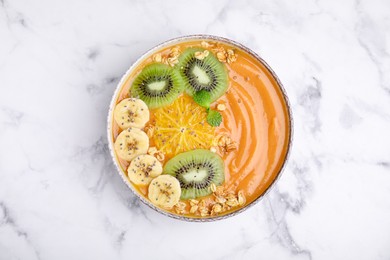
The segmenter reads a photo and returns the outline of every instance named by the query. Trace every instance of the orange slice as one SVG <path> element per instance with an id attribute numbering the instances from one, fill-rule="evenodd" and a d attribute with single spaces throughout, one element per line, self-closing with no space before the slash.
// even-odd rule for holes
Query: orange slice
<path id="1" fill-rule="evenodd" d="M 157 148 L 163 152 L 169 157 L 172 157 L 179 153 L 195 149 L 210 149 L 214 138 L 215 129 L 207 123 L 206 118 L 207 114 L 206 109 L 196 104 L 190 96 L 183 94 L 170 105 L 154 110 L 155 124 L 154 142 Z"/>

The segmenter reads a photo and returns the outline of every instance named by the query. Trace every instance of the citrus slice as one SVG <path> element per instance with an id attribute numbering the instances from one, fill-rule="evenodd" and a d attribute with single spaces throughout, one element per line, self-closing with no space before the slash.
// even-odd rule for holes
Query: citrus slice
<path id="1" fill-rule="evenodd" d="M 166 156 L 171 157 L 179 153 L 195 149 L 210 149 L 214 138 L 215 128 L 209 125 L 206 120 L 207 114 L 206 109 L 196 104 L 190 96 L 184 94 L 177 99 L 170 105 L 154 110 L 155 124 L 155 128 L 154 141 L 157 148 L 166 154 Z"/>

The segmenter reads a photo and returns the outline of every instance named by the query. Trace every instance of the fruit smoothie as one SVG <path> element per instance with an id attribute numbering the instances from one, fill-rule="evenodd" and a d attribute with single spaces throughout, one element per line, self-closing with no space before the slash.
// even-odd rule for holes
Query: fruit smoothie
<path id="1" fill-rule="evenodd" d="M 289 113 L 285 99 L 276 80 L 268 69 L 257 59 L 245 51 L 235 46 L 220 42 L 208 40 L 191 40 L 162 48 L 144 59 L 125 79 L 116 98 L 116 108 L 113 112 L 111 139 L 115 146 L 116 159 L 135 191 L 156 207 L 172 214 L 193 218 L 207 218 L 225 215 L 243 208 L 261 196 L 273 182 L 281 170 L 287 154 L 290 137 Z"/>

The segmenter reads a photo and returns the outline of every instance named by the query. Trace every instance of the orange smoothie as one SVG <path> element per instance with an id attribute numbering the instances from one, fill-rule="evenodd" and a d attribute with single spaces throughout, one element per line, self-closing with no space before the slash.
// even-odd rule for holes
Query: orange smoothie
<path id="1" fill-rule="evenodd" d="M 223 159 L 225 167 L 225 180 L 223 187 L 228 192 L 236 193 L 241 190 L 245 197 L 245 203 L 226 211 L 218 215 L 224 215 L 244 207 L 255 200 L 265 192 L 279 174 L 285 160 L 288 150 L 290 135 L 289 115 L 287 105 L 283 94 L 277 82 L 267 68 L 254 57 L 243 50 L 225 43 L 216 43 L 226 49 L 233 49 L 238 56 L 234 62 L 225 64 L 228 72 L 229 85 L 226 93 L 212 104 L 210 108 L 217 109 L 218 105 L 223 104 L 225 108 L 221 113 L 223 118 L 221 125 L 215 128 L 215 137 L 227 133 L 235 143 L 237 149 L 227 152 L 218 149 L 216 153 Z M 116 104 L 129 96 L 129 90 L 134 79 L 146 65 L 153 62 L 152 55 L 141 62 L 126 78 L 116 99 Z M 179 47 L 181 51 L 192 46 L 201 47 L 201 40 L 184 42 L 166 47 L 156 52 L 166 55 L 172 47 Z M 122 130 L 113 119 L 112 126 L 112 140 L 113 142 Z M 132 186 L 147 200 L 148 191 L 147 187 Z M 128 162 L 116 157 L 125 175 L 127 175 Z M 200 214 L 192 214 L 186 211 L 185 216 L 193 218 L 200 218 Z M 203 199 L 208 203 L 212 203 L 213 195 L 209 195 Z M 153 121 L 155 109 L 150 109 L 151 122 Z M 178 214 L 173 208 L 163 210 Z M 150 146 L 154 145 L 155 139 L 150 137 Z M 162 164 L 171 159 L 167 155 Z M 189 201 L 182 201 L 189 208 Z M 212 44 L 216 42 L 208 41 Z"/>

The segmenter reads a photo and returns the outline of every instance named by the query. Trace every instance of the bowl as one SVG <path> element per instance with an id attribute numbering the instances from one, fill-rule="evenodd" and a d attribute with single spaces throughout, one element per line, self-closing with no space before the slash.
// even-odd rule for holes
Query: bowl
<path id="1" fill-rule="evenodd" d="M 138 58 L 123 76 L 114 93 L 110 104 L 107 122 L 108 144 L 111 156 L 118 173 L 129 188 L 131 192 L 146 205 L 158 212 L 166 216 L 176 219 L 192 222 L 207 222 L 220 220 L 237 215 L 258 203 L 263 197 L 265 197 L 279 179 L 288 159 L 291 150 L 293 126 L 293 122 L 290 105 L 286 92 L 281 82 L 278 77 L 268 64 L 256 53 L 247 47 L 239 43 L 229 39 L 221 37 L 209 35 L 188 35 L 171 39 L 160 44 L 151 49 Z M 289 122 L 288 127 L 288 138 L 286 152 L 281 167 L 272 181 L 262 194 L 242 208 L 224 215 L 220 215 L 204 218 L 194 218 L 176 214 L 166 211 L 154 205 L 137 192 L 122 169 L 116 157 L 114 149 L 114 140 L 112 135 L 113 115 L 113 111 L 119 94 L 125 82 L 129 76 L 144 60 L 163 48 L 184 42 L 199 40 L 218 42 L 224 43 L 239 49 L 247 53 L 263 65 L 276 82 L 279 89 L 282 94 L 283 100 L 287 109 L 287 117 Z"/>

